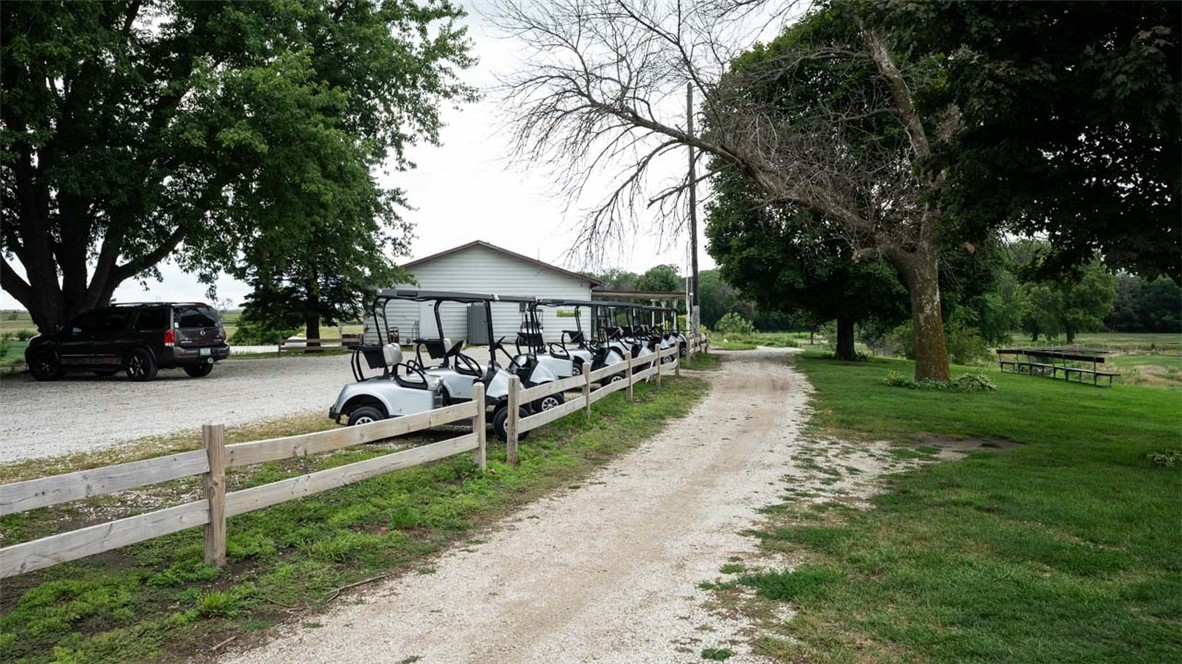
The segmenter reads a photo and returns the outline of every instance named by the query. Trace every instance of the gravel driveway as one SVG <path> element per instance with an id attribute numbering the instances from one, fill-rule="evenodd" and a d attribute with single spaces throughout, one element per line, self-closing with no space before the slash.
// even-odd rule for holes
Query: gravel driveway
<path id="1" fill-rule="evenodd" d="M 131 382 L 121 373 L 106 379 L 86 373 L 71 374 L 59 381 L 39 382 L 26 375 L 0 377 L 0 402 L 3 408 L 3 433 L 0 437 L 0 463 L 109 448 L 138 438 L 196 428 L 205 423 L 235 425 L 311 411 L 327 413 L 343 385 L 353 380 L 349 355 L 340 354 L 321 357 L 294 357 L 220 361 L 208 377 L 192 379 L 179 369 L 161 370 L 156 380 L 143 383 Z M 482 364 L 487 361 L 487 350 L 481 347 L 464 351 Z"/>
<path id="2" fill-rule="evenodd" d="M 3 405 L 3 435 L 0 439 L 0 463 L 108 448 L 137 438 L 196 428 L 205 423 L 239 424 L 306 411 L 327 411 L 343 384 L 352 380 L 347 354 L 312 358 L 295 357 L 279 359 L 229 360 L 218 363 L 208 377 L 193 379 L 180 370 L 162 370 L 154 382 L 130 382 L 122 373 L 106 379 L 86 374 L 71 374 L 60 381 L 38 382 L 27 375 L 0 378 L 0 401 Z"/>
<path id="3" fill-rule="evenodd" d="M 727 663 L 766 661 L 752 653 L 743 634 L 748 626 L 708 608 L 709 595 L 697 585 L 720 577 L 719 568 L 730 556 L 754 556 L 755 539 L 738 534 L 758 518 L 757 508 L 774 503 L 800 444 L 798 437 L 808 387 L 804 378 L 786 363 L 784 351 L 760 350 L 734 354 L 712 378 L 712 392 L 692 412 L 636 451 L 619 458 L 577 488 L 531 504 L 475 545 L 448 553 L 432 564 L 433 574 L 411 574 L 378 585 L 311 622 L 277 629 L 273 640 L 258 649 L 224 657 L 235 664 L 337 662 L 448 664 L 461 662 L 534 663 L 592 662 L 622 663 L 699 662 L 704 648 L 727 648 L 736 653 Z"/>

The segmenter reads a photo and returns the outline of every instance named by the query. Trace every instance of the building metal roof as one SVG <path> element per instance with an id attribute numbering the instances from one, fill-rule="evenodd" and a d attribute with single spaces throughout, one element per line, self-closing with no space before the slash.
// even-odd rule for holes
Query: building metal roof
<path id="1" fill-rule="evenodd" d="M 463 251 L 478 246 L 500 253 L 507 256 L 548 270 L 565 276 L 590 283 L 593 288 L 602 285 L 602 281 L 586 275 L 564 269 L 556 266 L 503 248 L 481 240 L 476 240 L 426 257 L 414 260 L 403 265 L 403 268 L 410 269 L 442 257 Z"/>

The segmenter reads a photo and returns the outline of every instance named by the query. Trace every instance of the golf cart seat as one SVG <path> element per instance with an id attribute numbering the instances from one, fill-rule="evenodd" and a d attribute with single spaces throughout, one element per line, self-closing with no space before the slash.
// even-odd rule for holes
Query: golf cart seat
<path id="1" fill-rule="evenodd" d="M 416 389 L 433 390 L 437 389 L 442 382 L 438 377 L 426 375 L 419 370 L 411 367 L 403 362 L 403 352 L 398 344 L 388 344 L 383 347 L 384 358 L 390 377 L 401 387 Z M 405 375 L 399 376 L 398 366 L 402 366 L 407 374 L 414 373 L 417 378 L 409 380 Z"/>
<path id="2" fill-rule="evenodd" d="M 584 341 L 584 336 L 582 332 L 578 330 L 563 330 L 562 334 L 566 336 L 570 343 L 583 345 Z"/>

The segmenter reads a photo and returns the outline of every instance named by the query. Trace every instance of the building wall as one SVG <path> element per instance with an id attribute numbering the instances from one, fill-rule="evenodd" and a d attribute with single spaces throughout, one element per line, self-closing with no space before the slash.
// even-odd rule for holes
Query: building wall
<path id="1" fill-rule="evenodd" d="M 404 287 L 545 298 L 590 299 L 591 284 L 514 258 L 482 246 L 475 246 L 460 252 L 444 256 L 411 268 L 418 285 Z M 399 328 L 403 342 L 410 341 L 415 322 L 419 322 L 420 336 L 431 336 L 435 326 L 429 303 L 391 301 L 386 309 L 390 326 Z M 520 327 L 521 315 L 518 303 L 492 303 L 494 333 L 496 337 L 505 336 L 510 347 Z M 455 341 L 467 337 L 467 313 L 465 304 L 444 303 L 440 311 L 445 337 Z M 558 341 L 563 329 L 575 329 L 574 317 L 560 317 L 554 307 L 541 308 L 544 337 L 547 341 Z M 589 329 L 589 313 L 582 311 L 583 329 Z"/>

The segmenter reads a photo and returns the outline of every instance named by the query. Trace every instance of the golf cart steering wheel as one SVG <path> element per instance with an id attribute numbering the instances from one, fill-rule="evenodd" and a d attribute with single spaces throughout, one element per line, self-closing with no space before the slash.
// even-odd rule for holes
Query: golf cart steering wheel
<path id="1" fill-rule="evenodd" d="M 418 387 L 427 387 L 428 383 L 427 378 L 423 370 L 415 364 L 413 367 L 410 362 L 405 362 L 394 365 L 393 372 L 396 382 L 413 384 Z M 397 370 L 399 366 L 404 367 L 405 371 L 403 377 L 398 377 Z M 418 378 L 417 380 L 406 380 L 411 373 L 416 374 Z"/>
<path id="2" fill-rule="evenodd" d="M 456 357 L 460 356 L 460 351 L 467 340 L 462 339 L 452 345 L 450 349 L 447 350 L 444 356 L 447 357 Z"/>
<path id="3" fill-rule="evenodd" d="M 506 337 L 503 336 L 491 345 L 490 357 L 495 363 L 495 354 L 497 350 L 500 350 L 505 356 L 508 361 L 509 365 L 513 365 L 513 358 L 504 347 L 503 343 Z"/>
<path id="4" fill-rule="evenodd" d="M 455 356 L 456 363 L 455 367 L 456 371 L 478 377 L 482 375 L 483 371 L 478 363 L 471 357 L 458 351 Z"/>

